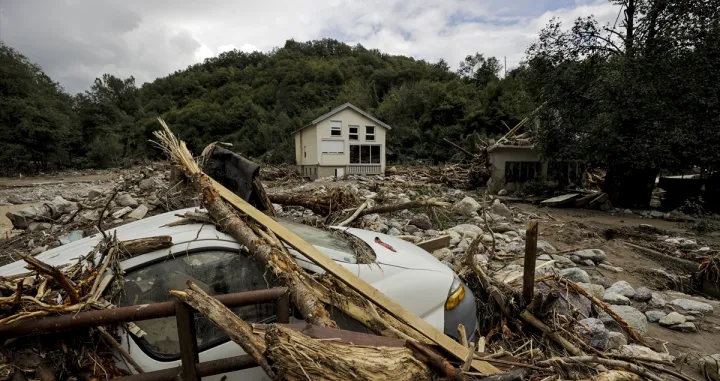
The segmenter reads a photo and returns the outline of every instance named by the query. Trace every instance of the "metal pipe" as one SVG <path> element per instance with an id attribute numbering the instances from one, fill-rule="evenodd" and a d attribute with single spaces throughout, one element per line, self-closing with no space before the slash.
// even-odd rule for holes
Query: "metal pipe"
<path id="1" fill-rule="evenodd" d="M 249 355 L 239 356 L 199 363 L 196 366 L 198 376 L 204 377 L 226 373 L 246 369 L 257 366 L 256 360 Z M 175 381 L 182 371 L 181 367 L 172 368 L 113 379 L 117 381 Z"/>
<path id="2" fill-rule="evenodd" d="M 0 338 L 5 339 L 24 335 L 49 333 L 73 329 L 116 324 L 175 316 L 175 306 L 173 301 L 149 304 L 105 309 L 51 317 L 44 317 L 39 319 L 23 321 L 13 324 L 0 326 Z M 213 296 L 219 301 L 230 308 L 270 302 L 274 301 L 288 293 L 287 287 L 276 288 Z"/>

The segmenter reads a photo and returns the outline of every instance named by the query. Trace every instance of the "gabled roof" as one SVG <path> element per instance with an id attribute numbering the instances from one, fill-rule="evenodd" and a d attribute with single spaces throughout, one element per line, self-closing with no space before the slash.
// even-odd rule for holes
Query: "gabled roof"
<path id="1" fill-rule="evenodd" d="M 308 127 L 316 124 L 348 108 L 350 108 L 381 126 L 389 130 L 393 129 L 388 125 L 384 123 L 376 118 L 350 103 L 346 103 L 324 114 L 313 120 L 313 121 L 292 133 L 294 134 Z"/>

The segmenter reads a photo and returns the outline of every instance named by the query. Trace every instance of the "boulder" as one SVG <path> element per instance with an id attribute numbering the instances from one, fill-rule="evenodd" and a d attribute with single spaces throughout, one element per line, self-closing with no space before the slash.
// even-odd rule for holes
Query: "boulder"
<path id="1" fill-rule="evenodd" d="M 703 374 L 708 381 L 720 381 L 720 354 L 713 354 L 701 358 L 698 363 L 701 370 Z"/>
<path id="2" fill-rule="evenodd" d="M 33 256 L 37 255 L 45 251 L 47 251 L 48 247 L 48 245 L 43 245 L 45 246 L 40 246 L 36 247 L 32 250 L 30 254 Z"/>
<path id="3" fill-rule="evenodd" d="M 415 233 L 420 231 L 420 230 L 417 226 L 413 225 L 408 225 L 404 227 L 404 231 L 411 234 Z"/>
<path id="4" fill-rule="evenodd" d="M 425 214 L 419 214 L 414 217 L 409 223 L 409 225 L 413 225 L 418 228 L 423 230 L 427 230 L 432 228 L 432 223 L 429 217 Z"/>
<path id="5" fill-rule="evenodd" d="M 573 282 L 578 283 L 590 283 L 590 278 L 588 274 L 583 270 L 579 268 L 575 267 L 573 268 L 569 268 L 560 270 L 560 276 L 565 278 Z"/>
<path id="6" fill-rule="evenodd" d="M 552 253 L 557 251 L 556 248 L 546 241 L 542 240 L 538 240 L 537 243 L 537 252 L 538 254 L 545 253 Z"/>
<path id="7" fill-rule="evenodd" d="M 139 182 L 139 186 L 140 190 L 145 191 L 151 190 L 152 189 L 156 186 L 156 182 L 154 178 L 147 178 L 145 179 L 144 179 Z"/>
<path id="8" fill-rule="evenodd" d="M 618 354 L 630 357 L 647 358 L 663 362 L 672 362 L 676 359 L 674 357 L 668 354 L 656 352 L 649 348 L 640 345 L 632 344 L 624 345 L 618 350 Z"/>
<path id="9" fill-rule="evenodd" d="M 616 332 L 608 331 L 608 345 L 606 350 L 610 350 L 617 349 L 627 344 L 627 340 L 624 334 L 620 332 Z"/>
<path id="10" fill-rule="evenodd" d="M 12 204 L 22 204 L 26 202 L 17 194 L 13 194 L 7 197 L 7 201 Z"/>
<path id="11" fill-rule="evenodd" d="M 582 263 L 582 259 L 577 256 L 573 255 L 569 255 L 569 257 L 568 257 L 572 262 L 576 264 L 580 264 Z"/>
<path id="12" fill-rule="evenodd" d="M 504 217 L 508 219 L 512 219 L 513 215 L 512 211 L 498 199 L 496 199 L 491 206 L 491 212 L 497 215 Z"/>
<path id="13" fill-rule="evenodd" d="M 83 210 L 78 213 L 78 216 L 82 221 L 87 222 L 96 222 L 100 219 L 100 215 L 101 211 L 99 209 L 95 209 L 93 210 Z"/>
<path id="14" fill-rule="evenodd" d="M 461 234 L 454 230 L 446 230 L 444 233 L 450 236 L 450 246 L 455 246 L 459 243 L 462 238 Z"/>
<path id="15" fill-rule="evenodd" d="M 628 298 L 632 298 L 635 294 L 635 290 L 628 282 L 624 281 L 618 281 L 611 285 L 606 291 L 606 292 L 619 294 Z"/>
<path id="16" fill-rule="evenodd" d="M 567 257 L 566 257 L 562 255 L 551 254 L 552 259 L 556 261 L 556 264 L 558 264 L 565 267 L 571 267 L 575 266 L 575 263 Z"/>
<path id="17" fill-rule="evenodd" d="M 667 315 L 667 313 L 663 311 L 655 310 L 652 310 L 644 312 L 649 323 L 656 323 L 658 322 Z"/>
<path id="18" fill-rule="evenodd" d="M 76 203 L 67 200 L 60 196 L 56 196 L 51 202 L 47 203 L 50 207 L 54 218 L 58 217 L 64 214 L 72 213 L 78 210 L 78 207 Z"/>
<path id="19" fill-rule="evenodd" d="M 506 189 L 502 189 L 498 191 L 498 195 L 501 196 L 505 196 L 509 193 L 508 192 Z"/>
<path id="20" fill-rule="evenodd" d="M 652 293 L 651 299 L 648 303 L 649 306 L 655 308 L 660 308 L 664 307 L 667 303 L 666 301 L 660 294 L 656 293 Z"/>
<path id="21" fill-rule="evenodd" d="M 52 228 L 52 224 L 45 222 L 34 222 L 36 221 L 32 222 L 28 225 L 28 230 L 32 232 L 43 231 Z"/>
<path id="22" fill-rule="evenodd" d="M 627 306 L 632 304 L 631 303 L 630 299 L 622 295 L 612 292 L 606 291 L 602 300 L 607 303 L 611 304 L 612 305 L 623 305 Z"/>
<path id="23" fill-rule="evenodd" d="M 563 293 L 563 297 L 556 299 L 550 308 L 559 315 L 571 316 L 575 316 L 576 313 L 582 316 L 590 316 L 592 311 L 592 304 L 590 300 L 583 295 L 578 293 L 573 292 Z M 536 288 L 538 292 L 542 292 L 544 294 L 551 292 L 551 288 L 543 282 L 536 284 Z M 520 274 L 522 274 L 522 268 L 520 268 Z"/>
<path id="24" fill-rule="evenodd" d="M 687 333 L 698 332 L 697 328 L 694 323 L 690 322 L 686 322 L 670 327 L 671 329 L 683 332 L 689 332 Z"/>
<path id="25" fill-rule="evenodd" d="M 605 293 L 605 288 L 600 285 L 593 284 L 589 283 L 577 283 L 579 287 L 580 287 L 591 295 L 601 300 L 603 300 L 604 295 Z"/>
<path id="26" fill-rule="evenodd" d="M 671 312 L 658 321 L 661 326 L 668 327 L 680 324 L 685 323 L 686 320 L 685 317 L 677 312 Z"/>
<path id="27" fill-rule="evenodd" d="M 97 199 L 97 198 L 102 196 L 102 192 L 100 190 L 94 189 L 92 189 L 88 191 L 87 198 L 91 201 Z"/>
<path id="28" fill-rule="evenodd" d="M 456 203 L 453 207 L 453 211 L 457 214 L 466 216 L 470 216 L 482 207 L 477 201 L 470 197 L 466 197 Z"/>
<path id="29" fill-rule="evenodd" d="M 637 330 L 640 335 L 647 335 L 647 319 L 644 314 L 632 306 L 618 305 L 612 305 L 609 307 L 632 327 Z M 614 321 L 608 314 L 601 312 L 600 317 L 607 326 L 607 319 Z"/>
<path id="30" fill-rule="evenodd" d="M 140 220 L 144 218 L 148 212 L 148 207 L 143 204 L 139 206 L 134 210 L 128 214 L 126 218 L 130 220 Z"/>
<path id="31" fill-rule="evenodd" d="M 363 219 L 364 220 L 370 222 L 377 222 L 380 218 L 379 214 L 375 213 L 373 214 L 369 214 L 362 217 Z"/>
<path id="32" fill-rule="evenodd" d="M 388 235 L 395 236 L 401 235 L 401 233 L 397 228 L 393 227 L 394 228 L 390 228 L 387 233 Z"/>
<path id="33" fill-rule="evenodd" d="M 641 287 L 635 290 L 635 294 L 633 297 L 633 299 L 639 302 L 647 302 L 651 300 L 652 298 L 652 291 L 646 287 Z"/>
<path id="34" fill-rule="evenodd" d="M 607 257 L 606 253 L 602 250 L 598 249 L 587 249 L 583 250 L 580 250 L 573 253 L 573 255 L 577 256 L 582 260 L 591 260 L 596 263 L 600 263 L 604 261 Z"/>
<path id="35" fill-rule="evenodd" d="M 464 237 L 471 238 L 469 239 L 474 239 L 479 235 L 484 234 L 481 228 L 475 225 L 469 224 L 461 224 L 447 230 L 453 231 L 459 234 Z"/>
<path id="36" fill-rule="evenodd" d="M 587 259 L 586 260 L 582 260 L 581 263 L 582 264 L 589 267 L 594 267 L 596 263 L 591 260 Z"/>
<path id="37" fill-rule="evenodd" d="M 609 333 L 600 319 L 592 318 L 588 318 L 578 321 L 582 325 L 577 328 L 578 332 L 589 338 L 589 342 L 592 347 L 599 350 L 604 351 L 607 349 L 609 342 Z"/>
<path id="38" fill-rule="evenodd" d="M 127 206 L 132 207 L 134 208 L 138 206 L 138 202 L 129 194 L 128 193 L 124 193 L 116 197 L 115 202 L 120 206 Z"/>
<path id="39" fill-rule="evenodd" d="M 702 313 L 713 313 L 713 307 L 709 304 L 688 299 L 676 299 L 670 302 L 674 306 L 681 308 L 686 311 L 692 311 Z"/>
<path id="40" fill-rule="evenodd" d="M 12 222 L 14 229 L 27 229 L 30 223 L 36 221 L 46 221 L 52 219 L 52 215 L 51 208 L 44 204 L 43 205 L 33 206 L 29 206 L 16 211 L 6 212 L 6 217 Z"/>
<path id="41" fill-rule="evenodd" d="M 539 255 L 537 258 L 537 260 L 544 261 L 548 261 L 552 260 L 552 257 L 550 255 L 544 254 L 543 255 Z"/>

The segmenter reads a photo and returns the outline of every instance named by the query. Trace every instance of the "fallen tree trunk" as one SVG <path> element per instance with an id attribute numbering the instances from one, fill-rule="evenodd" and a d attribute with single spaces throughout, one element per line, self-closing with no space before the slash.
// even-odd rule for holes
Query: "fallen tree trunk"
<path id="1" fill-rule="evenodd" d="M 132 255 L 137 255 L 171 247 L 172 245 L 172 238 L 169 236 L 153 236 L 155 237 L 150 237 L 117 242 L 121 253 Z"/>
<path id="2" fill-rule="evenodd" d="M 346 208 L 355 206 L 358 202 L 357 198 L 344 188 L 334 188 L 326 195 L 280 194 L 267 194 L 269 200 L 273 203 L 282 205 L 301 206 L 311 210 L 318 215 L 327 216 L 333 213 L 341 211 Z"/>
<path id="3" fill-rule="evenodd" d="M 390 213 L 403 210 L 410 209 L 425 207 L 441 207 L 446 208 L 452 206 L 450 203 L 443 202 L 433 199 L 427 200 L 416 200 L 404 203 L 387 205 L 382 205 L 364 209 L 360 212 L 359 216 L 365 216 L 363 215 L 373 214 Z"/>

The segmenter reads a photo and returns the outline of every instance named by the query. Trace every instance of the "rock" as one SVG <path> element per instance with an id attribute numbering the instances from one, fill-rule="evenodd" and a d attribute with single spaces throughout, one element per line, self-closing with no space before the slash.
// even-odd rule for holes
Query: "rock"
<path id="1" fill-rule="evenodd" d="M 603 300 L 605 292 L 605 288 L 600 285 L 597 285 L 589 283 L 577 283 L 579 287 L 580 287 L 591 295 L 601 300 Z"/>
<path id="2" fill-rule="evenodd" d="M 641 302 L 646 302 L 651 300 L 652 298 L 652 291 L 646 287 L 641 287 L 635 290 L 635 294 L 633 297 L 634 300 Z"/>
<path id="3" fill-rule="evenodd" d="M 465 238 L 461 240 L 462 241 L 458 244 L 457 248 L 463 251 L 465 251 L 469 248 L 471 241 L 469 238 Z"/>
<path id="4" fill-rule="evenodd" d="M 416 216 L 409 222 L 409 225 L 413 225 L 418 228 L 423 230 L 427 230 L 432 228 L 432 223 L 429 217 L 425 214 L 420 214 Z"/>
<path id="5" fill-rule="evenodd" d="M 697 332 L 697 328 L 694 323 L 690 322 L 686 322 L 670 327 L 671 329 L 683 332 L 689 332 L 689 333 L 693 332 Z"/>
<path id="6" fill-rule="evenodd" d="M 641 312 L 635 308 L 631 306 L 617 305 L 611 305 L 610 308 L 618 315 L 627 322 L 630 326 L 634 328 L 642 335 L 647 334 L 647 319 L 645 315 Z M 611 317 L 603 312 L 601 315 L 601 319 L 605 322 L 607 318 L 613 319 Z"/>
<path id="7" fill-rule="evenodd" d="M 556 261 L 556 263 L 565 267 L 571 267 L 575 266 L 575 263 L 567 257 L 566 257 L 562 255 L 551 254 L 552 259 Z"/>
<path id="8" fill-rule="evenodd" d="M 129 194 L 128 193 L 124 193 L 116 197 L 115 202 L 120 206 L 127 206 L 132 207 L 134 208 L 138 206 L 138 202 Z"/>
<path id="9" fill-rule="evenodd" d="M 505 196 L 509 193 L 508 192 L 506 189 L 502 189 L 498 191 L 498 195 L 501 196 Z"/>
<path id="10" fill-rule="evenodd" d="M 606 290 L 606 292 L 615 293 L 624 296 L 628 298 L 632 298 L 635 294 L 635 290 L 628 282 L 624 281 L 618 281 Z"/>
<path id="11" fill-rule="evenodd" d="M 583 270 L 579 268 L 575 267 L 573 268 L 569 268 L 560 270 L 560 276 L 565 278 L 573 282 L 580 283 L 590 283 L 590 278 L 588 274 Z"/>
<path id="12" fill-rule="evenodd" d="M 656 310 L 652 310 L 644 312 L 649 323 L 656 323 L 660 321 L 663 318 L 667 316 L 667 313 L 663 311 Z"/>
<path id="13" fill-rule="evenodd" d="M 653 210 L 649 213 L 651 217 L 656 218 L 662 218 L 664 215 L 664 213 L 660 211 L 654 210 Z"/>
<path id="14" fill-rule="evenodd" d="M 112 218 L 117 219 L 122 217 L 129 213 L 134 209 L 132 207 L 126 206 L 116 211 L 111 214 Z"/>
<path id="15" fill-rule="evenodd" d="M 582 260 L 580 257 L 573 255 L 569 255 L 568 257 L 573 263 L 577 264 L 581 264 Z"/>
<path id="16" fill-rule="evenodd" d="M 139 182 L 139 186 L 140 190 L 145 191 L 151 190 L 152 189 L 156 186 L 156 182 L 154 178 L 147 178 L 145 179 L 144 179 Z"/>
<path id="17" fill-rule="evenodd" d="M 401 233 L 397 228 L 393 227 L 394 228 L 390 228 L 387 233 L 388 235 L 395 236 L 401 235 Z"/>
<path id="18" fill-rule="evenodd" d="M 459 243 L 462 238 L 461 234 L 454 230 L 446 230 L 444 233 L 450 236 L 450 246 L 455 246 Z"/>
<path id="19" fill-rule="evenodd" d="M 695 316 L 689 315 L 690 316 L 685 316 L 686 322 L 691 322 L 696 320 L 697 318 Z"/>
<path id="20" fill-rule="evenodd" d="M 513 218 L 513 214 L 511 210 L 505 205 L 501 203 L 499 199 L 496 199 L 491 206 L 491 212 L 500 216 L 504 217 L 508 219 L 512 219 Z"/>
<path id="21" fill-rule="evenodd" d="M 12 204 L 21 204 L 25 203 L 23 199 L 19 196 L 19 195 L 13 194 L 7 197 L 7 201 Z"/>
<path id="22" fill-rule="evenodd" d="M 453 211 L 457 214 L 467 216 L 471 216 L 475 212 L 481 208 L 481 206 L 477 201 L 470 197 L 466 197 L 456 203 L 453 207 Z"/>
<path id="23" fill-rule="evenodd" d="M 595 262 L 592 261 L 592 260 L 586 259 L 588 260 L 582 260 L 581 263 L 582 264 L 586 266 L 593 267 L 595 266 Z"/>
<path id="24" fill-rule="evenodd" d="M 576 328 L 580 333 L 590 339 L 590 345 L 594 348 L 603 351 L 607 350 L 609 336 L 608 331 L 600 319 L 592 318 L 587 318 L 579 321 L 581 326 Z M 589 328 L 590 332 L 587 332 Z"/>
<path id="25" fill-rule="evenodd" d="M 614 266 L 611 266 L 604 263 L 600 263 L 599 265 L 598 263 L 598 267 L 617 273 L 623 272 L 624 270 L 623 268 Z"/>
<path id="26" fill-rule="evenodd" d="M 677 312 L 671 312 L 658 321 L 661 326 L 668 327 L 684 323 L 686 321 L 685 317 Z"/>
<path id="27" fill-rule="evenodd" d="M 619 332 L 615 332 L 609 331 L 608 334 L 608 345 L 606 350 L 610 350 L 617 349 L 627 344 L 627 340 L 624 334 Z"/>
<path id="28" fill-rule="evenodd" d="M 539 256 L 538 255 L 537 260 L 545 261 L 549 261 L 553 259 L 552 258 L 550 255 L 544 254 Z"/>
<path id="29" fill-rule="evenodd" d="M 157 198 L 157 197 L 153 192 L 146 200 L 146 202 L 150 205 L 154 206 L 154 204 Z M 283 209 L 282 205 L 276 204 L 272 204 L 273 209 L 276 214 L 280 214 L 283 213 Z"/>
<path id="30" fill-rule="evenodd" d="M 381 224 L 378 225 L 378 231 L 385 234 L 388 232 L 389 228 L 386 224 L 381 223 Z"/>
<path id="31" fill-rule="evenodd" d="M 28 226 L 28 230 L 32 232 L 42 231 L 50 229 L 52 226 L 52 224 L 45 222 L 31 222 Z"/>
<path id="32" fill-rule="evenodd" d="M 148 207 L 143 204 L 139 206 L 129 214 L 128 214 L 126 218 L 128 219 L 135 220 L 140 220 L 144 218 L 148 212 Z"/>
<path id="33" fill-rule="evenodd" d="M 558 251 L 551 244 L 547 242 L 542 240 L 538 240 L 537 243 L 537 252 L 538 254 L 545 253 L 552 253 Z"/>
<path id="34" fill-rule="evenodd" d="M 87 196 L 88 200 L 93 201 L 91 200 L 97 199 L 97 198 L 102 196 L 102 194 L 99 190 L 95 189 L 91 189 L 90 191 L 89 189 Z"/>
<path id="35" fill-rule="evenodd" d="M 439 235 L 439 232 L 436 230 L 431 229 L 427 229 L 425 232 L 425 234 L 431 237 L 434 237 Z"/>
<path id="36" fill-rule="evenodd" d="M 82 220 L 86 222 L 96 222 L 100 219 L 100 215 L 101 211 L 98 209 L 94 209 L 96 210 L 83 210 L 78 213 L 78 217 Z"/>
<path id="37" fill-rule="evenodd" d="M 474 239 L 479 235 L 484 234 L 481 228 L 475 225 L 467 224 L 460 224 L 448 230 L 456 232 L 462 236 L 472 239 Z"/>
<path id="38" fill-rule="evenodd" d="M 37 255 L 47 250 L 48 249 L 48 245 L 43 245 L 45 246 L 40 246 L 36 247 L 32 250 L 30 254 L 33 256 Z"/>
<path id="39" fill-rule="evenodd" d="M 490 260 L 489 259 L 485 254 L 475 254 L 473 258 L 474 262 L 475 263 L 481 265 L 488 264 L 486 263 Z"/>
<path id="40" fill-rule="evenodd" d="M 43 221 L 52 219 L 52 215 L 51 208 L 44 204 L 42 205 L 26 207 L 17 211 L 7 212 L 6 217 L 12 222 L 14 229 L 27 229 L 30 223 L 36 221 Z"/>
<path id="41" fill-rule="evenodd" d="M 612 292 L 606 291 L 603 298 L 603 301 L 610 304 L 615 305 L 631 305 L 631 303 L 630 299 L 622 295 Z"/>
<path id="42" fill-rule="evenodd" d="M 377 222 L 380 218 L 379 214 L 375 213 L 374 214 L 370 214 L 363 216 L 363 220 L 370 222 Z"/>
<path id="43" fill-rule="evenodd" d="M 413 225 L 408 225 L 404 227 L 405 232 L 412 234 L 420 231 L 421 230 L 417 227 Z"/>
<path id="44" fill-rule="evenodd" d="M 56 196 L 48 205 L 49 205 L 52 211 L 53 217 L 58 217 L 64 214 L 72 213 L 78 210 L 78 207 L 76 203 L 67 200 L 60 196 Z"/>
<path id="45" fill-rule="evenodd" d="M 698 363 L 701 370 L 703 374 L 708 381 L 720 381 L 720 354 L 715 354 L 707 356 L 701 358 Z"/>
<path id="46" fill-rule="evenodd" d="M 582 260 L 591 260 L 596 263 L 600 263 L 604 261 L 607 257 L 606 253 L 599 249 L 587 249 L 583 250 L 577 251 L 572 254 L 578 257 Z"/>
<path id="47" fill-rule="evenodd" d="M 571 316 L 575 316 L 576 313 L 582 316 L 590 316 L 592 309 L 592 304 L 590 300 L 583 295 L 573 292 L 569 292 L 567 293 L 563 293 L 563 297 L 556 300 L 551 307 L 553 311 L 559 315 Z M 535 285 L 538 292 L 542 292 L 543 294 L 547 294 L 552 290 L 549 286 L 542 282 Z M 522 274 L 522 268 L 520 268 L 520 274 Z"/>
<path id="48" fill-rule="evenodd" d="M 688 299 L 676 299 L 670 302 L 674 306 L 681 308 L 686 311 L 692 311 L 702 313 L 713 313 L 713 307 L 709 304 Z"/>
<path id="49" fill-rule="evenodd" d="M 510 237 L 504 234 L 496 233 L 493 234 L 496 240 L 496 241 L 509 243 L 513 241 Z"/>
<path id="50" fill-rule="evenodd" d="M 649 307 L 660 308 L 664 307 L 667 303 L 663 297 L 660 294 L 656 293 L 652 293 L 651 299 L 648 303 Z"/>
<path id="51" fill-rule="evenodd" d="M 668 354 L 656 352 L 649 348 L 640 345 L 632 344 L 624 345 L 618 350 L 618 354 L 625 356 L 631 357 L 646 358 L 652 359 L 657 361 L 668 362 L 672 362 L 676 359 L 674 357 Z"/>
<path id="52" fill-rule="evenodd" d="M 84 235 L 83 231 L 79 230 L 75 230 L 65 235 L 59 237 L 59 241 L 61 245 L 63 245 L 82 239 Z"/>

